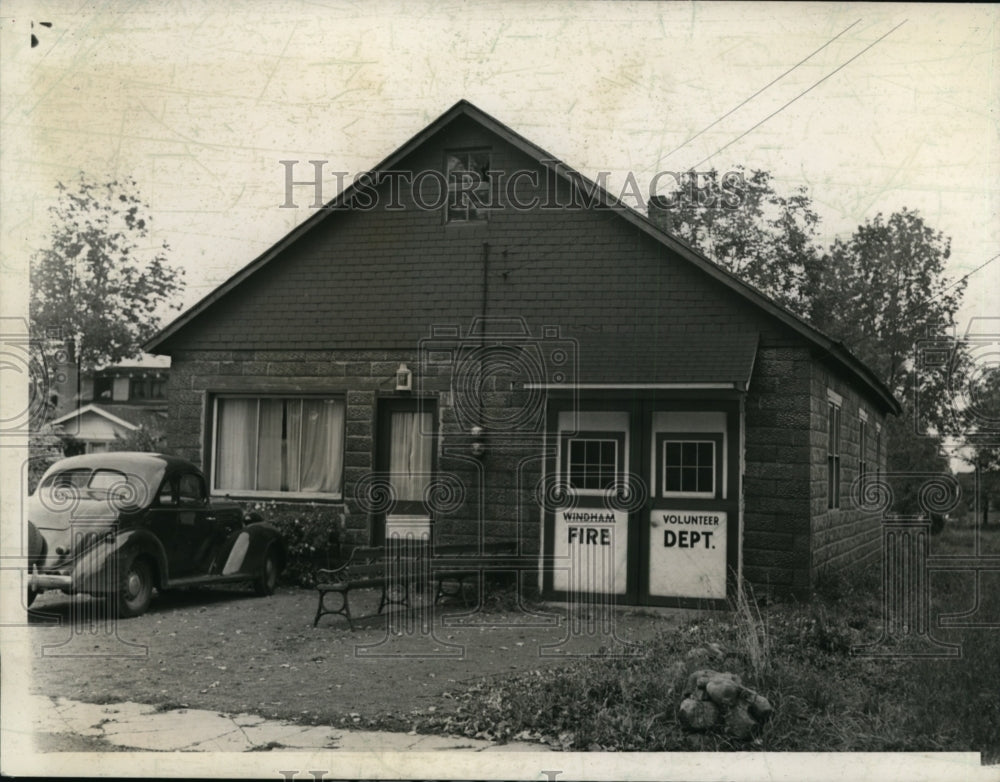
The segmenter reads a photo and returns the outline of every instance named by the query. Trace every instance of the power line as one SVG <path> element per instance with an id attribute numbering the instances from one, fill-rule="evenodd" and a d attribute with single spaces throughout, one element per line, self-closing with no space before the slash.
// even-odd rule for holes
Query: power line
<path id="1" fill-rule="evenodd" d="M 825 76 L 810 86 L 743 133 L 693 166 L 689 170 L 694 170 L 730 146 L 743 138 L 768 121 L 796 101 L 844 68 L 883 40 L 909 20 L 905 20 L 902 22 Z"/>
<path id="2" fill-rule="evenodd" d="M 799 67 L 835 41 L 860 22 L 860 18 L 854 22 L 828 41 L 747 98 L 723 115 L 658 159 L 654 165 L 658 165 L 664 160 L 699 137 L 742 107 Z"/>

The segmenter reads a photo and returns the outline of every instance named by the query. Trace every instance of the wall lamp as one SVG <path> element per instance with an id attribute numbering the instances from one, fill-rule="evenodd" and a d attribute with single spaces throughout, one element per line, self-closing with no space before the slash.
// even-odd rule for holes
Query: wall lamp
<path id="1" fill-rule="evenodd" d="M 405 363 L 401 363 L 396 372 L 396 391 L 412 391 L 412 373 Z"/>
<path id="2" fill-rule="evenodd" d="M 485 445 L 482 440 L 483 428 L 479 426 L 473 426 L 470 430 L 473 440 L 471 447 L 471 452 L 475 457 L 480 458 L 485 454 Z"/>

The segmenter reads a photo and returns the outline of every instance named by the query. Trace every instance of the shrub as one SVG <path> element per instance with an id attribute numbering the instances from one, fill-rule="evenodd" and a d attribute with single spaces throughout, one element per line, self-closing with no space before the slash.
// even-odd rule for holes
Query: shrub
<path id="1" fill-rule="evenodd" d="M 335 567 L 341 561 L 341 544 L 349 510 L 344 506 L 332 506 L 313 503 L 305 504 L 284 504 L 273 501 L 246 503 L 245 511 L 259 514 L 264 520 L 277 528 L 282 535 L 287 547 L 287 561 L 281 577 L 283 582 L 294 585 L 309 587 L 316 583 L 315 569 Z"/>

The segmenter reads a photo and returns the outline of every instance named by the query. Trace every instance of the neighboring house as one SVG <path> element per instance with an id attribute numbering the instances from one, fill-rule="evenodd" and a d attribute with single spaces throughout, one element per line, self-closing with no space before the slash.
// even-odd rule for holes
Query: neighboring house
<path id="1" fill-rule="evenodd" d="M 349 536 L 357 543 L 380 543 L 397 530 L 430 535 L 437 543 L 516 538 L 546 597 L 611 592 L 621 604 L 721 606 L 734 592 L 736 575 L 780 590 L 807 591 L 822 572 L 872 564 L 880 550 L 879 515 L 856 508 L 851 489 L 860 473 L 884 469 L 881 423 L 900 406 L 874 373 L 841 346 L 678 241 L 501 123 L 462 100 L 372 170 L 418 173 L 367 187 L 356 184 L 160 332 L 143 349 L 171 357 L 168 446 L 203 466 L 215 495 L 330 504 L 331 524 L 346 504 Z M 298 185 L 294 200 L 313 203 L 312 187 Z M 295 181 L 313 168 L 302 162 Z"/>
<path id="2" fill-rule="evenodd" d="M 52 422 L 67 439 L 66 455 L 105 452 L 119 440 L 143 430 L 153 439 L 162 438 L 166 428 L 167 410 L 166 390 L 170 363 L 168 357 L 144 355 L 137 359 L 129 360 L 94 371 L 81 373 L 78 397 L 65 400 Z"/>

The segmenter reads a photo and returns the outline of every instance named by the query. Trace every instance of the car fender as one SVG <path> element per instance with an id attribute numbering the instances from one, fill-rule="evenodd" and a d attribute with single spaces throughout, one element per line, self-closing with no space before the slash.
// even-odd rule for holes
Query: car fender
<path id="1" fill-rule="evenodd" d="M 118 587 L 119 575 L 127 565 L 130 559 L 137 554 L 149 556 L 154 562 L 156 574 L 156 586 L 161 587 L 168 581 L 169 577 L 166 554 L 162 545 L 155 535 L 144 529 L 128 529 L 110 539 L 106 537 L 81 555 L 73 571 L 73 591 L 97 594 L 114 592 Z"/>
<path id="2" fill-rule="evenodd" d="M 266 554 L 269 550 L 278 552 L 279 568 L 283 568 L 286 558 L 286 553 L 283 539 L 276 528 L 265 522 L 257 522 L 248 525 L 230 535 L 225 544 L 228 556 L 222 570 L 223 575 L 239 573 L 255 576 L 263 569 Z"/>

